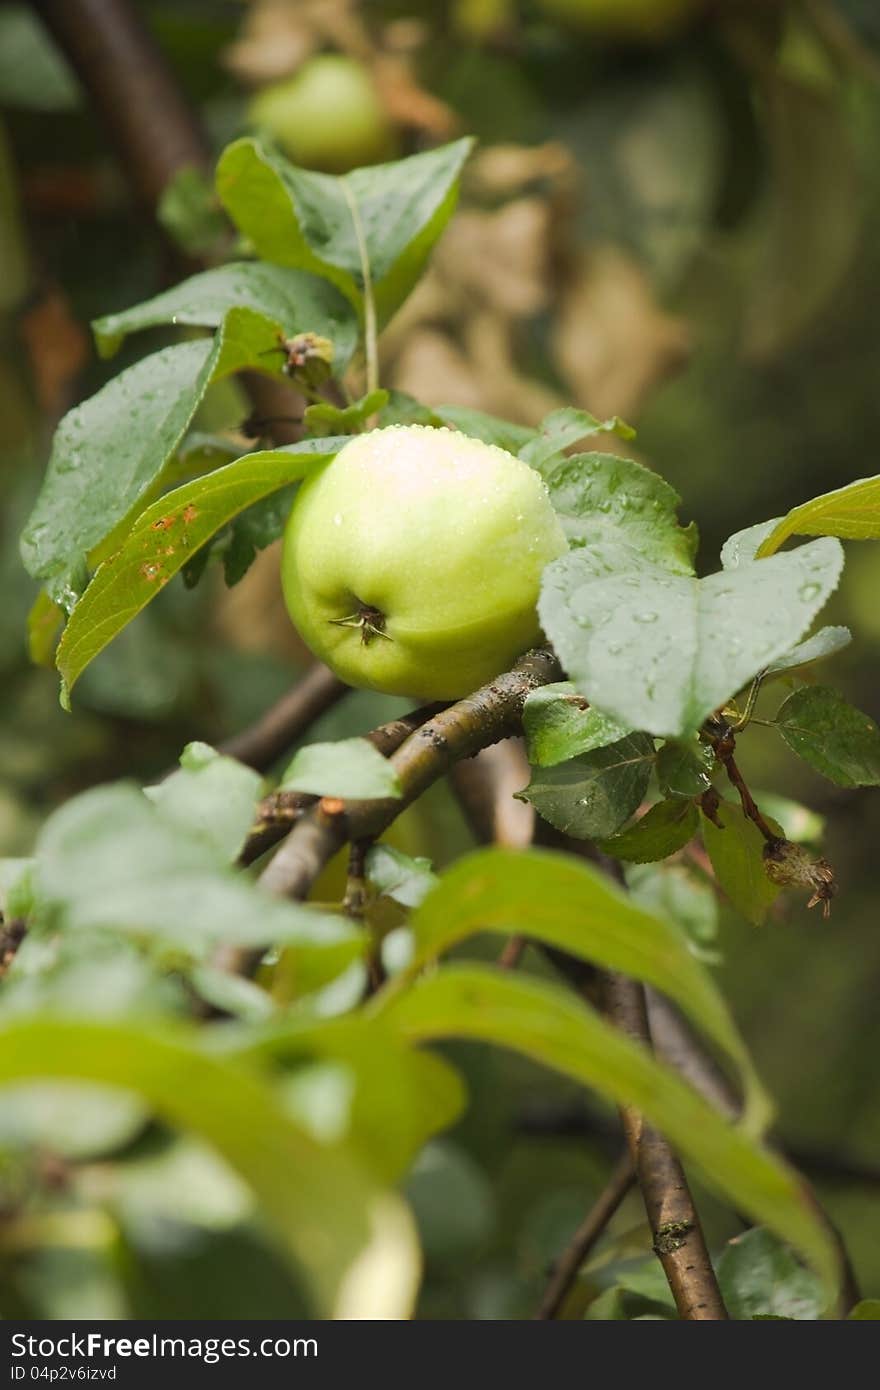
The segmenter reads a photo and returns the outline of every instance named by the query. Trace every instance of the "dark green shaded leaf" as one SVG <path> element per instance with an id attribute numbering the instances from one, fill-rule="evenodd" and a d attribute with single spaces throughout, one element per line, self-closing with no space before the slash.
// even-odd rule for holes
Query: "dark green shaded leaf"
<path id="1" fill-rule="evenodd" d="M 717 1267 L 718 1281 L 730 1318 L 747 1321 L 759 1316 L 813 1321 L 822 1317 L 825 1301 L 822 1283 L 813 1270 L 804 1267 L 785 1243 L 768 1229 L 754 1228 L 729 1241 L 720 1257 Z"/>
<path id="2" fill-rule="evenodd" d="M 703 840 L 719 885 L 736 910 L 747 920 L 755 925 L 763 923 L 770 907 L 779 893 L 779 888 L 765 873 L 763 854 L 765 840 L 753 822 L 745 817 L 740 807 L 721 800 L 716 812 L 720 827 L 703 815 L 702 820 Z M 781 828 L 771 822 L 771 827 L 782 836 Z"/>
<path id="3" fill-rule="evenodd" d="M 228 221 L 221 209 L 212 183 L 201 169 L 194 167 L 183 167 L 177 172 L 163 188 L 156 210 L 156 219 L 177 246 L 190 257 L 212 259 L 222 255 L 231 232 Z"/>
<path id="4" fill-rule="evenodd" d="M 315 403 L 306 408 L 304 416 L 305 424 L 312 435 L 320 436 L 349 434 L 359 431 L 372 416 L 387 406 L 389 399 L 389 392 L 381 388 L 344 407 L 338 407 L 326 402 Z"/>
<path id="5" fill-rule="evenodd" d="M 434 408 L 436 414 L 444 423 L 468 435 L 516 454 L 535 436 L 535 430 L 488 414 L 472 408 L 452 405 L 442 405 Z"/>
<path id="6" fill-rule="evenodd" d="M 693 798 L 702 795 L 711 785 L 710 777 L 715 761 L 714 753 L 710 745 L 695 738 L 689 741 L 671 740 L 663 744 L 657 755 L 656 768 L 660 787 L 666 796 Z"/>
<path id="7" fill-rule="evenodd" d="M 524 723 L 530 762 L 542 767 L 550 766 L 617 741 L 630 732 L 626 727 L 589 706 L 583 697 L 577 694 L 571 682 L 561 682 L 539 688 L 528 696 L 524 708 Z"/>
<path id="8" fill-rule="evenodd" d="M 67 607 L 72 606 L 85 575 L 86 556 L 123 519 L 150 488 L 182 440 L 216 365 L 216 345 L 208 338 L 166 348 L 129 367 L 88 400 L 65 415 L 55 435 L 51 458 L 41 492 L 22 537 L 22 555 L 27 571 L 36 578 L 53 581 Z"/>
<path id="9" fill-rule="evenodd" d="M 357 321 L 347 301 L 325 280 L 296 269 L 253 261 L 231 263 L 199 273 L 149 300 L 131 308 L 96 319 L 93 325 L 98 348 L 104 358 L 113 355 L 128 334 L 161 324 L 189 325 L 218 328 L 231 307 L 246 307 L 278 323 L 285 337 L 311 331 L 332 341 L 334 349 L 333 372 L 343 373 L 357 344 Z"/>
<path id="10" fill-rule="evenodd" d="M 694 837 L 699 827 L 699 817 L 695 804 L 681 798 L 671 798 L 656 804 L 632 826 L 601 843 L 601 849 L 614 857 L 636 863 L 649 863 L 664 859 L 681 849 Z"/>
<path id="11" fill-rule="evenodd" d="M 294 446 L 249 454 L 162 497 L 138 517 L 123 545 L 100 565 L 90 585 L 77 604 L 57 649 L 56 660 L 68 693 L 85 667 L 155 596 L 200 548 L 237 513 L 298 479 L 337 451 L 339 440 L 304 441 Z"/>
<path id="12" fill-rule="evenodd" d="M 873 720 L 847 703 L 837 691 L 831 688 L 814 686 L 796 690 L 785 702 L 776 715 L 776 726 L 789 747 L 819 773 L 839 785 L 846 787 L 880 784 L 880 731 Z"/>
<path id="13" fill-rule="evenodd" d="M 533 768 L 529 785 L 518 795 L 532 804 L 542 817 L 559 830 L 577 838 L 604 839 L 613 833 L 628 819 L 644 797 L 654 759 L 653 742 L 643 734 L 634 734 L 606 747 L 602 747 L 549 768 Z"/>
<path id="14" fill-rule="evenodd" d="M 298 168 L 254 139 L 244 138 L 225 148 L 217 167 L 217 190 L 234 223 L 248 236 L 260 257 L 277 264 L 298 267 L 328 279 L 363 314 L 366 262 L 380 324 L 388 321 L 419 279 L 432 248 L 450 218 L 456 202 L 459 176 L 472 144 L 466 139 L 393 163 L 357 169 L 341 178 Z"/>
<path id="15" fill-rule="evenodd" d="M 422 404 L 407 393 L 393 389 L 388 392 L 388 402 L 379 412 L 379 422 L 381 427 L 397 424 L 420 424 L 432 427 L 440 427 L 445 422 L 434 410 Z"/>

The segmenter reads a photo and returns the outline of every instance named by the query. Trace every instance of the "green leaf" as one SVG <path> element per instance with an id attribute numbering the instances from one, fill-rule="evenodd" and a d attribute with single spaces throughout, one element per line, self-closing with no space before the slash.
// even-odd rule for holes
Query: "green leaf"
<path id="1" fill-rule="evenodd" d="M 561 557 L 545 569 L 539 612 L 544 629 L 574 684 L 593 704 L 634 727 L 661 736 L 678 736 L 697 730 L 705 718 L 799 639 L 836 585 L 844 559 L 838 542 L 825 538 L 790 552 L 701 579 L 678 575 L 609 541 Z"/>
<path id="2" fill-rule="evenodd" d="M 865 1299 L 856 1304 L 848 1315 L 849 1319 L 856 1320 L 880 1320 L 880 1299 Z"/>
<path id="3" fill-rule="evenodd" d="M 516 455 L 537 434 L 533 428 L 514 423 L 472 408 L 453 405 L 441 405 L 433 408 L 444 423 L 469 436 L 497 446 Z"/>
<path id="4" fill-rule="evenodd" d="M 390 995 L 424 965 L 477 931 L 520 933 L 613 970 L 619 970 L 655 986 L 677 1002 L 737 1064 L 746 1083 L 748 1124 L 760 1125 L 769 1114 L 769 1102 L 711 976 L 691 956 L 675 928 L 662 918 L 640 907 L 593 868 L 568 856 L 544 851 L 517 852 L 493 848 L 464 857 L 442 875 L 439 885 L 413 914 L 410 924 L 414 939 L 414 957 L 409 967 L 388 989 Z"/>
<path id="5" fill-rule="evenodd" d="M 350 738 L 331 743 L 317 743 L 306 745 L 297 752 L 281 778 L 280 789 L 307 792 L 315 795 L 355 799 L 377 799 L 402 796 L 400 784 L 392 765 L 373 745 L 363 738 Z"/>
<path id="6" fill-rule="evenodd" d="M 632 548 L 634 563 L 640 557 L 674 573 L 692 575 L 697 539 L 694 525 L 682 529 L 676 515 L 680 496 L 657 474 L 634 461 L 607 454 L 593 453 L 570 456 L 551 456 L 540 468 L 548 487 L 550 496 L 572 548 L 618 545 L 623 551 L 617 566 L 627 564 L 627 549 Z"/>
<path id="7" fill-rule="evenodd" d="M 249 367 L 281 378 L 280 365 L 265 353 L 277 346 L 279 324 L 248 308 L 231 308 L 214 338 L 182 343 L 149 356 L 117 376 L 96 394 L 65 416 L 56 432 L 49 466 L 37 502 L 22 537 L 22 557 L 32 576 L 49 581 L 50 595 L 70 612 L 88 579 L 87 564 L 100 562 L 124 534 L 139 511 L 156 495 L 209 384 Z"/>
<path id="8" fill-rule="evenodd" d="M 94 320 L 93 327 L 99 352 L 104 357 L 113 356 L 128 334 L 161 324 L 189 325 L 218 328 L 231 308 L 244 306 L 278 323 L 285 337 L 311 331 L 334 342 L 334 372 L 343 373 L 357 344 L 358 326 L 349 304 L 327 281 L 295 269 L 253 261 L 230 263 L 193 276 L 149 300 L 131 308 Z"/>
<path id="9" fill-rule="evenodd" d="M 363 935 L 343 916 L 273 898 L 251 881 L 220 864 L 216 842 L 168 817 L 133 785 L 117 784 L 88 791 L 62 805 L 43 826 L 37 844 L 36 884 L 41 904 L 51 908 L 66 931 L 105 929 L 174 946 L 196 959 L 203 959 L 220 943 L 267 948 L 271 943 L 294 946 L 305 973 L 338 974 L 363 953 Z"/>
<path id="10" fill-rule="evenodd" d="M 230 863 L 235 861 L 255 818 L 255 807 L 261 791 L 262 780 L 258 774 L 235 759 L 223 756 L 207 745 L 200 743 L 190 743 L 180 757 L 181 768 L 155 786 L 146 789 L 145 793 L 157 808 L 162 818 L 188 835 L 196 835 L 216 851 L 219 863 Z"/>
<path id="11" fill-rule="evenodd" d="M 733 1239 L 725 1247 L 717 1263 L 717 1276 L 726 1307 L 731 1319 L 748 1320 L 761 1316 L 801 1320 L 821 1319 L 824 1308 L 824 1290 L 814 1271 L 804 1267 L 787 1245 L 767 1229 L 754 1228 Z"/>
<path id="12" fill-rule="evenodd" d="M 414 858 L 387 844 L 379 843 L 371 848 L 366 857 L 366 870 L 371 883 L 378 893 L 391 898 L 406 907 L 416 907 L 439 881 L 432 869 L 430 860 L 422 857 Z"/>
<path id="13" fill-rule="evenodd" d="M 315 1143 L 290 1117 L 260 1074 L 233 1059 L 205 1055 L 195 1031 L 176 1026 L 37 1017 L 5 1022 L 0 1029 L 0 1083 L 49 1078 L 96 1082 L 123 1087 L 140 1095 L 162 1120 L 209 1143 L 251 1188 L 268 1229 L 309 1280 L 319 1316 L 345 1318 L 394 1318 L 408 1316 L 415 1291 L 419 1263 L 410 1217 L 397 1198 L 381 1190 L 343 1148 Z"/>
<path id="14" fill-rule="evenodd" d="M 837 1284 L 839 1271 L 835 1248 L 802 1190 L 802 1181 L 779 1160 L 729 1122 L 670 1070 L 559 986 L 480 966 L 446 966 L 394 998 L 383 1017 L 413 1043 L 448 1037 L 478 1039 L 515 1050 L 586 1085 L 613 1102 L 633 1106 L 664 1133 L 682 1156 L 697 1165 L 705 1182 L 740 1211 L 746 1212 L 795 1246 L 808 1258 L 824 1281 L 828 1302 Z"/>
<path id="15" fill-rule="evenodd" d="M 844 487 L 822 495 L 793 509 L 780 520 L 762 542 L 757 552 L 759 557 L 771 555 L 792 535 L 834 536 L 844 539 L 880 539 L 880 475 L 856 481 Z"/>
<path id="16" fill-rule="evenodd" d="M 700 796 L 711 786 L 710 776 L 715 762 L 715 755 L 710 745 L 695 738 L 689 741 L 671 740 L 663 744 L 657 755 L 656 770 L 660 787 L 665 796 L 692 798 Z"/>
<path id="17" fill-rule="evenodd" d="M 725 570 L 735 569 L 756 559 L 761 545 L 777 524 L 779 519 L 775 518 L 755 525 L 735 533 L 725 541 L 720 554 L 722 566 Z"/>
<path id="18" fill-rule="evenodd" d="M 783 704 L 776 716 L 776 726 L 789 747 L 819 773 L 839 785 L 846 787 L 880 784 L 880 731 L 873 720 L 850 705 L 833 688 L 813 686 L 795 691 Z"/>
<path id="19" fill-rule="evenodd" d="M 681 798 L 670 798 L 656 804 L 633 825 L 611 838 L 600 842 L 602 851 L 615 857 L 635 863 L 648 863 L 667 858 L 688 844 L 699 829 L 699 817 L 695 804 Z"/>
<path id="20" fill-rule="evenodd" d="M 434 410 L 424 405 L 407 393 L 393 389 L 388 392 L 388 403 L 380 410 L 379 421 L 381 428 L 394 424 L 421 424 L 433 427 L 441 427 L 444 422 Z"/>
<path id="21" fill-rule="evenodd" d="M 385 1181 L 399 1180 L 426 1139 L 457 1121 L 466 1103 L 466 1092 L 458 1073 L 442 1058 L 403 1047 L 398 1034 L 380 1021 L 360 1015 L 324 1020 L 300 1016 L 267 1021 L 264 1025 L 217 1041 L 219 1049 L 244 1061 L 264 1063 L 270 1059 L 281 1065 L 301 1067 L 304 1062 L 337 1064 L 335 1114 L 321 1116 L 318 1122 L 331 1120 L 333 1134 L 347 1141 L 372 1173 Z M 302 1116 L 311 1098 L 300 1088 L 298 1111 Z"/>
<path id="22" fill-rule="evenodd" d="M 775 660 L 765 669 L 764 676 L 767 678 L 801 669 L 838 652 L 851 643 L 851 634 L 848 628 L 841 626 L 826 626 Z"/>
<path id="23" fill-rule="evenodd" d="M 222 256 L 231 231 L 227 220 L 218 203 L 212 183 L 201 169 L 194 167 L 183 167 L 176 172 L 162 190 L 156 210 L 156 219 L 172 240 L 190 257 L 211 260 Z"/>
<path id="24" fill-rule="evenodd" d="M 457 197 L 459 175 L 473 143 L 468 138 L 397 162 L 352 171 L 343 178 L 301 169 L 253 139 L 244 138 L 225 148 L 217 167 L 217 190 L 225 208 L 262 258 L 277 264 L 302 268 L 333 282 L 362 316 L 365 287 L 362 247 L 365 251 L 379 322 L 387 322 L 417 282 L 435 243 L 452 214 Z"/>
<path id="25" fill-rule="evenodd" d="M 86 666 L 161 590 L 195 552 L 238 512 L 298 479 L 338 451 L 340 440 L 304 441 L 289 447 L 249 454 L 163 496 L 138 517 L 121 547 L 103 562 L 73 612 L 56 653 L 56 661 L 68 693 Z"/>
<path id="26" fill-rule="evenodd" d="M 541 423 L 537 435 L 522 448 L 518 456 L 543 473 L 551 462 L 556 460 L 567 449 L 587 437 L 596 433 L 613 433 L 626 440 L 634 439 L 636 432 L 617 416 L 601 421 L 586 411 L 568 407 L 550 413 Z"/>
<path id="27" fill-rule="evenodd" d="M 153 483 L 182 440 L 214 370 L 216 348 L 208 338 L 164 348 L 127 369 L 63 418 L 56 433 L 47 473 L 34 510 L 22 536 L 22 558 L 29 573 L 36 578 L 55 581 L 65 605 L 70 608 L 85 577 L 86 555 L 122 520 Z"/>
<path id="28" fill-rule="evenodd" d="M 697 958 L 707 964 L 719 964 L 719 956 L 714 946 L 718 933 L 718 898 L 713 888 L 702 876 L 698 876 L 684 863 L 655 863 L 626 866 L 626 880 L 628 889 L 634 901 L 655 914 L 666 918 L 680 929 L 690 949 Z"/>
<path id="29" fill-rule="evenodd" d="M 0 100 L 3 106 L 41 112 L 71 112 L 83 103 L 83 94 L 75 73 L 37 15 L 25 4 L 4 4 L 0 10 Z"/>
<path id="30" fill-rule="evenodd" d="M 252 564 L 258 550 L 264 549 L 282 536 L 296 494 L 296 484 L 291 484 L 260 499 L 235 516 L 229 526 L 225 541 L 215 541 L 211 548 L 212 555 L 215 548 L 222 556 L 225 582 L 229 588 L 240 582 Z M 200 551 L 194 564 L 198 567 L 201 556 Z"/>
<path id="31" fill-rule="evenodd" d="M 307 407 L 304 413 L 304 421 L 310 433 L 317 436 L 338 435 L 350 434 L 359 431 L 370 418 L 385 407 L 389 400 L 389 392 L 383 389 L 376 389 L 343 409 L 326 402 L 315 403 Z"/>
<path id="32" fill-rule="evenodd" d="M 561 682 L 542 687 L 530 693 L 525 702 L 523 718 L 530 762 L 542 767 L 551 766 L 618 741 L 629 733 L 629 729 L 589 706 L 584 698 L 577 693 L 571 682 Z"/>
<path id="33" fill-rule="evenodd" d="M 549 768 L 533 768 L 530 783 L 517 796 L 531 803 L 543 818 L 563 833 L 584 839 L 604 839 L 613 834 L 632 814 L 644 797 L 654 759 L 653 742 L 643 734 L 633 734 L 605 747 L 601 747 Z"/>
<path id="34" fill-rule="evenodd" d="M 720 827 L 703 815 L 702 822 L 703 841 L 719 885 L 735 909 L 752 924 L 761 926 L 780 889 L 766 874 L 763 859 L 764 838 L 752 821 L 746 818 L 740 807 L 721 800 L 716 812 Z M 782 837 L 781 827 L 770 821 L 772 828 Z"/>

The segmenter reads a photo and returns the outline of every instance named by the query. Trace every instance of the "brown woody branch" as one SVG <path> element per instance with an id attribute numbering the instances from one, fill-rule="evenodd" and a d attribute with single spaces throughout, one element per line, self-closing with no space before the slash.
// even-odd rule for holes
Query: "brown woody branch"
<path id="1" fill-rule="evenodd" d="M 457 762 L 510 735 L 518 728 L 524 702 L 530 691 L 560 678 L 560 666 L 551 652 L 538 649 L 525 654 L 511 671 L 499 676 L 478 691 L 441 711 L 410 736 L 389 759 L 402 788 L 402 797 L 348 802 L 326 797 L 297 824 L 261 877 L 261 884 L 277 895 L 304 897 L 318 873 L 341 845 L 355 839 L 379 835 L 408 806 Z"/>
<path id="2" fill-rule="evenodd" d="M 306 793 L 282 790 L 271 793 L 260 804 L 256 823 L 247 840 L 240 856 L 239 863 L 245 867 L 252 863 L 277 844 L 289 833 L 294 823 L 316 804 L 319 798 Z M 413 733 L 443 708 L 440 703 L 421 707 L 375 728 L 363 736 L 384 756 L 389 757 Z M 229 745 L 223 745 L 223 751 L 229 752 Z M 296 689 L 289 694 L 295 695 Z"/>
<path id="3" fill-rule="evenodd" d="M 561 671 L 555 656 L 547 649 L 537 649 L 524 654 L 511 671 L 504 673 L 471 695 L 439 711 L 408 736 L 389 759 L 402 789 L 401 797 L 366 800 L 346 800 L 325 796 L 302 814 L 261 876 L 260 885 L 275 895 L 303 899 L 326 864 L 345 843 L 377 837 L 416 799 L 458 762 L 519 731 L 523 705 L 530 691 L 560 679 Z M 239 973 L 251 973 L 261 957 L 252 951 L 225 951 L 217 962 L 222 968 Z"/>
<path id="4" fill-rule="evenodd" d="M 684 1320 L 726 1320 L 727 1315 L 698 1216 L 682 1167 L 668 1142 L 631 1107 L 621 1107 L 621 1116 L 630 1152 L 653 1235 L 653 1248 L 663 1267 L 680 1316 Z M 651 1045 L 644 986 L 615 972 L 607 972 L 604 979 L 607 1015 L 624 1034 L 646 1046 Z"/>

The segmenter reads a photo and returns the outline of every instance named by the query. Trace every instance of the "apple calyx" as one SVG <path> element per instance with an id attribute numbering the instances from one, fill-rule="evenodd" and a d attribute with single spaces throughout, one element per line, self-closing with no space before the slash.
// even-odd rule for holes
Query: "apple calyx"
<path id="1" fill-rule="evenodd" d="M 343 618 L 330 620 L 333 625 L 355 628 L 359 628 L 361 633 L 361 643 L 366 646 L 378 636 L 390 641 L 393 640 L 385 630 L 385 614 L 375 607 L 364 604 L 360 604 L 355 612 Z"/>

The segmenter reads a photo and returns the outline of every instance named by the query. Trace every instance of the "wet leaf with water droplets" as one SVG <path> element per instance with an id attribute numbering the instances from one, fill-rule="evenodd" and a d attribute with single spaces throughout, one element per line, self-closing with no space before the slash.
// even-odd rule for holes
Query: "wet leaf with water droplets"
<path id="1" fill-rule="evenodd" d="M 358 330 L 356 315 L 342 295 L 325 280 L 296 269 L 253 261 L 226 264 L 190 277 L 173 288 L 131 308 L 94 320 L 93 327 L 99 351 L 105 358 L 115 353 L 128 334 L 166 323 L 217 328 L 232 307 L 247 307 L 280 324 L 285 337 L 309 331 L 331 340 L 334 348 L 334 371 L 344 371 L 356 346 Z"/>
<path id="2" fill-rule="evenodd" d="M 828 687 L 811 686 L 795 691 L 783 704 L 776 717 L 776 727 L 790 748 L 819 773 L 839 785 L 846 787 L 880 784 L 880 731 L 873 720 L 847 703 L 837 691 Z"/>
<path id="3" fill-rule="evenodd" d="M 417 282 L 433 247 L 455 208 L 460 172 L 473 144 L 468 138 L 396 162 L 355 170 L 341 177 L 298 168 L 253 138 L 242 138 L 226 148 L 217 166 L 217 192 L 230 216 L 264 260 L 309 271 L 332 282 L 362 316 L 364 301 L 363 253 L 367 258 L 379 322 L 386 323 Z"/>
<path id="4" fill-rule="evenodd" d="M 563 833 L 578 838 L 603 839 L 614 834 L 637 808 L 645 794 L 654 758 L 653 742 L 643 734 L 633 734 L 608 746 L 599 748 L 548 768 L 533 768 L 529 785 L 518 795 L 531 803 L 542 817 Z"/>
<path id="5" fill-rule="evenodd" d="M 140 515 L 120 549 L 104 561 L 74 610 L 58 648 L 55 660 L 64 680 L 66 696 L 88 663 L 133 619 L 200 548 L 227 522 L 250 505 L 303 477 L 308 470 L 335 453 L 344 441 L 323 438 L 284 448 L 247 455 L 164 496 Z"/>
<path id="6" fill-rule="evenodd" d="M 590 707 L 569 681 L 549 685 L 532 692 L 526 699 L 523 718 L 530 762 L 539 766 L 552 766 L 571 758 L 617 741 L 631 731 L 625 726 Z"/>
<path id="7" fill-rule="evenodd" d="M 614 544 L 631 548 L 636 557 L 641 556 L 674 573 L 692 575 L 697 536 L 694 525 L 683 528 L 676 517 L 679 495 L 657 474 L 634 461 L 607 454 L 593 453 L 569 456 L 554 454 L 537 463 L 572 548 Z"/>
<path id="8" fill-rule="evenodd" d="M 675 574 L 635 552 L 628 544 L 604 540 L 555 560 L 545 571 L 539 610 L 542 625 L 575 686 L 594 705 L 633 727 L 667 738 L 689 734 L 755 676 L 797 642 L 838 582 L 843 560 L 841 544 L 828 537 L 766 560 L 748 562 L 704 579 Z"/>

